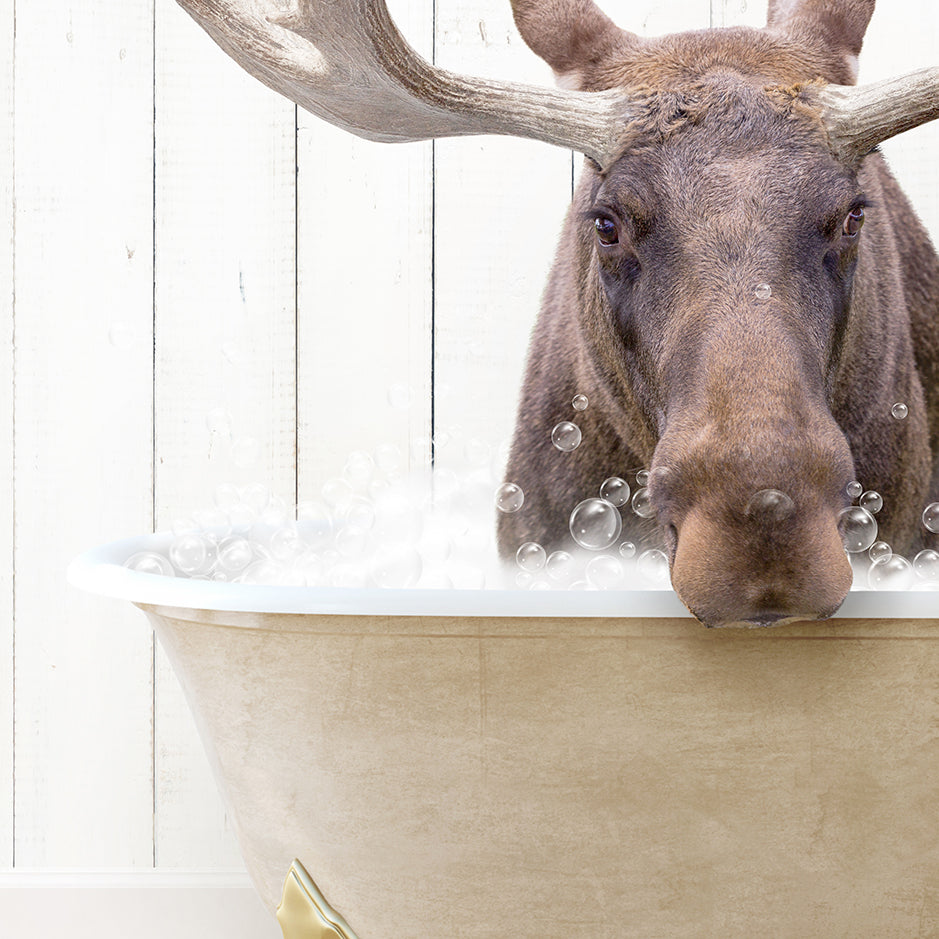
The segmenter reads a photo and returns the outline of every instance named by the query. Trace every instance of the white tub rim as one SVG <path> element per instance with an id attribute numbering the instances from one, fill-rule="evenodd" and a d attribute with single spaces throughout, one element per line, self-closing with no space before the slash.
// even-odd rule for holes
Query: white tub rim
<path id="1" fill-rule="evenodd" d="M 481 589 L 477 590 L 302 587 L 221 583 L 142 573 L 125 568 L 122 563 L 135 552 L 150 550 L 165 553 L 174 535 L 165 532 L 120 539 L 89 549 L 71 561 L 67 574 L 70 584 L 93 594 L 154 606 L 247 613 L 412 616 L 613 618 L 671 618 L 694 619 L 671 589 L 613 591 Z M 939 619 L 939 592 L 933 590 L 881 591 L 853 589 L 833 618 L 859 619 Z"/>

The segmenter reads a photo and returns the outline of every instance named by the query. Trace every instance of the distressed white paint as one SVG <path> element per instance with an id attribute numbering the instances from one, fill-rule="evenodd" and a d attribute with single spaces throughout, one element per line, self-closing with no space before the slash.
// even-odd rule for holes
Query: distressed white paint
<path id="1" fill-rule="evenodd" d="M 572 159 L 566 152 L 530 142 L 478 138 L 389 147 L 354 141 L 302 114 L 294 137 L 294 109 L 242 75 L 169 0 L 156 0 L 156 289 L 154 298 L 153 10 L 145 4 L 16 5 L 15 128 L 12 123 L 13 0 L 0 0 L 0 135 L 10 144 L 0 150 L 0 362 L 0 528 L 0 771 L 0 866 L 13 863 L 12 554 L 16 554 L 16 863 L 42 868 L 99 866 L 232 869 L 241 864 L 179 688 L 159 653 L 154 703 L 149 632 L 139 612 L 68 591 L 61 576 L 68 557 L 90 544 L 161 525 L 209 501 L 219 482 L 264 480 L 289 498 L 312 495 L 357 447 L 421 441 L 430 429 L 430 374 L 434 374 L 436 427 L 494 443 L 510 432 L 527 340 L 570 192 Z M 440 0 L 435 38 L 429 1 L 398 0 L 392 12 L 419 51 L 456 70 L 551 84 L 551 74 L 516 37 L 505 0 Z M 934 62 L 939 14 L 922 0 L 880 1 L 861 60 L 861 82 Z M 609 3 L 602 5 L 623 27 L 646 33 L 764 21 L 765 3 L 737 0 Z M 907 134 L 884 147 L 927 224 L 939 231 L 939 189 L 934 178 L 939 123 Z M 12 182 L 15 159 L 15 399 L 13 395 Z M 394 383 L 411 386 L 411 408 L 391 409 L 386 392 Z M 231 440 L 205 423 L 214 407 L 231 413 Z M 440 446 L 440 465 L 464 463 L 467 455 Z M 245 437 L 261 442 L 251 466 Z M 294 183 L 295 139 L 300 176 Z"/>
<path id="2" fill-rule="evenodd" d="M 64 570 L 71 557 L 89 543 L 149 526 L 152 478 L 150 346 L 152 274 L 152 147 L 151 14 L 147 2 L 117 7 L 97 2 L 73 6 L 17 5 L 15 41 L 16 280 L 15 289 L 15 497 L 16 863 L 38 866 L 141 865 L 152 859 L 151 686 L 151 638 L 124 610 L 65 587 Z M 113 326 L 117 336 L 140 335 L 127 349 L 108 340 Z"/>
<path id="3" fill-rule="evenodd" d="M 295 488 L 294 382 L 295 378 L 294 108 L 236 68 L 175 3 L 161 1 L 156 8 L 156 189 L 155 484 L 156 528 L 166 529 L 193 511 L 212 505 L 214 489 L 220 484 L 264 482 L 292 502 Z M 156 788 L 155 857 L 160 866 L 229 867 L 240 863 L 213 781 L 173 671 L 161 650 L 157 652 L 155 734 Z"/>
<path id="4" fill-rule="evenodd" d="M 11 143 L 0 149 L 0 377 L 0 516 L 0 867 L 13 866 L 13 731 L 14 709 L 13 686 L 14 621 L 13 614 L 13 415 L 14 411 L 13 356 L 14 241 L 13 168 L 13 82 L 14 0 L 0 0 L 0 139 Z"/>

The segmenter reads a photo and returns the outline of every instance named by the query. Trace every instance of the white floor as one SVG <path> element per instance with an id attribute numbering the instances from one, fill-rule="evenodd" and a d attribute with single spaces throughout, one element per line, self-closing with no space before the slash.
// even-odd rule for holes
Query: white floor
<path id="1" fill-rule="evenodd" d="M 55 936 L 67 936 L 71 939 L 167 939 L 283 939 L 277 920 L 264 908 L 245 875 L 147 872 L 123 873 L 25 873 L 17 871 L 0 873 L 0 939 L 44 939 Z"/>

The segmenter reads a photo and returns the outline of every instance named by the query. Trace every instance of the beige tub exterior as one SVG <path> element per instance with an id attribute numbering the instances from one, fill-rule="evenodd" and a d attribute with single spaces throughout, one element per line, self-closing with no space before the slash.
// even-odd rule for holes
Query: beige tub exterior
<path id="1" fill-rule="evenodd" d="M 588 939 L 711 937 L 928 937 L 939 933 L 939 621 L 923 617 L 923 602 L 939 604 L 936 593 L 914 602 L 916 619 L 842 619 L 756 631 L 708 631 L 688 617 L 552 617 L 261 613 L 187 608 L 141 601 L 183 683 L 233 818 L 249 872 L 273 912 L 293 858 L 298 858 L 359 939 Z"/>

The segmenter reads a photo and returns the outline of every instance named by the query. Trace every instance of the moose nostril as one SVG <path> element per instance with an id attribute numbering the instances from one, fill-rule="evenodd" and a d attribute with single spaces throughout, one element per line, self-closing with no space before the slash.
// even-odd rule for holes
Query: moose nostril
<path id="1" fill-rule="evenodd" d="M 781 522 L 795 515 L 795 505 L 793 501 L 787 494 L 775 489 L 763 489 L 752 495 L 745 508 L 746 517 L 757 518 L 773 522 Z"/>

